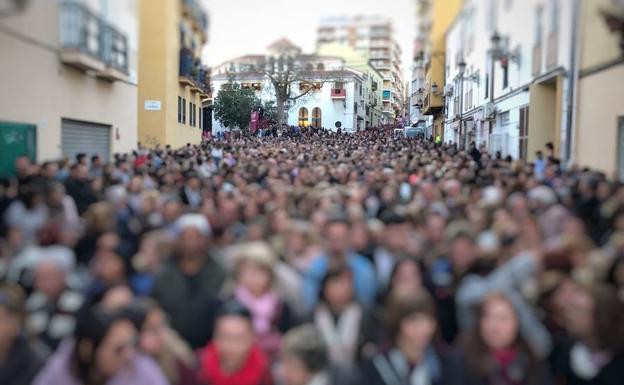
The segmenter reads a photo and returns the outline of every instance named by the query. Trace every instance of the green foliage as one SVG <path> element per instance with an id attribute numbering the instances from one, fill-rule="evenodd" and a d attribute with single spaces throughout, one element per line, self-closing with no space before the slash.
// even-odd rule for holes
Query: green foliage
<path id="1" fill-rule="evenodd" d="M 250 115 L 253 108 L 258 102 L 254 94 L 253 90 L 241 88 L 240 83 L 236 83 L 231 75 L 230 79 L 219 92 L 217 97 L 213 105 L 213 113 L 216 119 L 221 123 L 223 127 L 230 128 L 237 128 L 244 129 L 248 127 L 250 122 Z"/>
<path id="2" fill-rule="evenodd" d="M 271 100 L 267 100 L 269 101 L 265 101 L 263 106 L 265 113 L 266 117 L 271 121 L 277 121 L 277 110 L 275 101 Z"/>

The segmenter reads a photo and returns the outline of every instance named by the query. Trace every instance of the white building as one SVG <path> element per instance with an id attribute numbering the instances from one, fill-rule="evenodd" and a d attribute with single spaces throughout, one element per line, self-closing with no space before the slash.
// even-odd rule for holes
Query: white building
<path id="1" fill-rule="evenodd" d="M 390 121 L 403 116 L 403 107 L 404 91 L 401 58 L 401 49 L 394 37 L 394 29 L 391 21 L 387 18 L 376 16 L 360 16 L 351 17 L 343 16 L 335 16 L 322 19 L 319 23 L 317 41 L 317 49 L 327 44 L 339 43 L 352 48 L 370 60 L 371 65 L 383 75 L 383 92 L 382 109 Z"/>
<path id="2" fill-rule="evenodd" d="M 447 110 L 445 132 L 445 138 L 453 138 L 463 146 L 474 140 L 479 144 L 485 144 L 489 152 L 493 154 L 500 151 L 502 155 L 531 160 L 537 150 L 542 150 L 547 142 L 552 142 L 562 158 L 566 158 L 566 141 L 569 122 L 568 110 L 572 39 L 572 2 L 563 0 L 465 0 L 462 11 L 448 31 L 446 37 L 446 106 Z M 464 68 L 463 81 L 460 75 L 460 67 Z"/>
<path id="3" fill-rule="evenodd" d="M 285 121 L 289 126 L 311 126 L 335 130 L 340 128 L 344 131 L 354 131 L 366 129 L 366 112 L 367 103 L 373 103 L 374 99 L 369 101 L 368 92 L 369 81 L 366 74 L 352 69 L 344 68 L 345 63 L 342 58 L 326 56 L 297 54 L 299 65 L 312 71 L 318 77 L 306 76 L 306 83 L 300 82 L 292 85 L 294 97 L 304 92 L 311 82 L 315 85 L 313 89 L 304 96 L 291 102 L 286 106 Z M 215 67 L 212 76 L 213 95 L 216 99 L 220 91 L 229 80 L 229 76 L 234 76 L 234 82 L 241 83 L 243 87 L 255 90 L 256 95 L 262 102 L 269 101 L 275 101 L 275 92 L 268 78 L 263 72 L 258 71 L 258 66 L 266 56 L 260 55 L 248 55 L 227 62 Z M 213 135 L 226 130 L 213 115 Z"/>

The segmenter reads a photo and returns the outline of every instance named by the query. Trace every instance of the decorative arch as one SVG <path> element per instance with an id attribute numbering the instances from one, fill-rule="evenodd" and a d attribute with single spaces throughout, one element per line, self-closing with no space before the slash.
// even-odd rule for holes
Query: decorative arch
<path id="1" fill-rule="evenodd" d="M 307 127 L 309 124 L 308 117 L 308 109 L 305 107 L 303 107 L 299 109 L 298 118 L 298 125 L 303 127 Z"/>
<path id="2" fill-rule="evenodd" d="M 317 128 L 321 128 L 322 116 L 322 112 L 320 108 L 316 107 L 312 109 L 312 113 L 311 126 Z"/>

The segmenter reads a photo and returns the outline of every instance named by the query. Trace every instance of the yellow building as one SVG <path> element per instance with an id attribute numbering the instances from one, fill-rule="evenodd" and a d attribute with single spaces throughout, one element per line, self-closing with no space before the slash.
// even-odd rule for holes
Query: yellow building
<path id="1" fill-rule="evenodd" d="M 578 85 L 577 116 L 574 154 L 576 163 L 603 171 L 610 175 L 617 175 L 620 180 L 624 180 L 624 87 L 622 86 L 624 78 L 624 53 L 622 45 L 624 31 L 620 30 L 624 22 L 624 6 L 617 6 L 610 0 L 582 0 L 582 26 L 579 81 Z M 616 27 L 619 23 L 620 31 L 610 29 L 609 25 Z"/>
<path id="2" fill-rule="evenodd" d="M 209 98 L 210 92 L 209 70 L 201 64 L 200 59 L 202 47 L 207 41 L 207 14 L 202 8 L 199 0 L 140 0 L 141 25 L 140 30 L 138 109 L 139 131 L 139 142 L 149 147 L 168 144 L 175 148 L 190 143 L 197 144 L 201 142 L 204 120 L 208 126 L 209 119 L 205 119 L 203 104 Z"/>
<path id="3" fill-rule="evenodd" d="M 433 129 L 433 137 L 441 136 L 443 140 L 444 128 L 444 102 L 445 68 L 446 32 L 453 21 L 460 11 L 462 6 L 462 0 L 433 0 L 426 3 L 432 8 L 429 13 L 431 20 L 423 22 L 431 22 L 431 27 L 429 35 L 429 41 L 425 43 L 426 47 L 424 55 L 425 67 L 425 84 L 422 114 L 434 116 Z"/>
<path id="4" fill-rule="evenodd" d="M 338 43 L 323 44 L 317 49 L 316 53 L 321 56 L 334 56 L 342 58 L 345 62 L 345 66 L 360 72 L 367 76 L 367 81 L 364 87 L 366 112 L 366 127 L 376 127 L 387 122 L 384 121 L 384 114 L 382 108 L 384 76 L 375 68 L 371 65 L 370 60 L 365 53 L 359 53 L 351 47 Z"/>

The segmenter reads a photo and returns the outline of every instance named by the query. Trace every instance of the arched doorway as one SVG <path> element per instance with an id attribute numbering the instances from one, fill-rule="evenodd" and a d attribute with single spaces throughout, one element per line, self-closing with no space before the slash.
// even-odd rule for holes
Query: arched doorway
<path id="1" fill-rule="evenodd" d="M 312 119 L 311 126 L 317 128 L 321 128 L 322 117 L 322 113 L 320 108 L 319 107 L 315 107 L 312 111 Z"/>
<path id="2" fill-rule="evenodd" d="M 299 109 L 298 120 L 298 125 L 303 127 L 307 127 L 309 125 L 308 118 L 308 109 L 304 107 L 303 107 Z"/>

